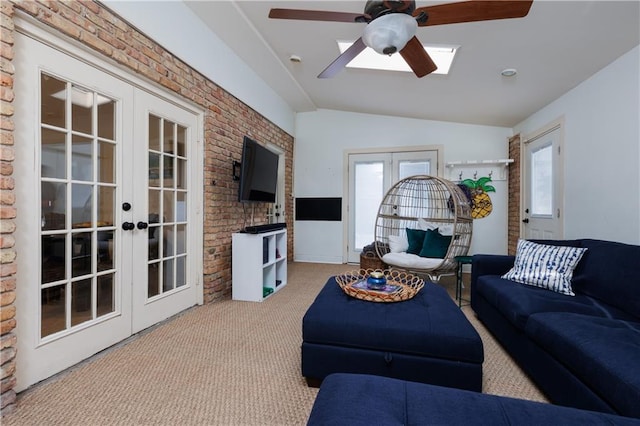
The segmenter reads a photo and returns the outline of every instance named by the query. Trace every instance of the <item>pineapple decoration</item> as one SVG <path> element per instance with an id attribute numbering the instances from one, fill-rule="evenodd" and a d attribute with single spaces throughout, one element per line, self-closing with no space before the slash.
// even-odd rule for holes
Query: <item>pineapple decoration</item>
<path id="1" fill-rule="evenodd" d="M 473 219 L 478 219 L 486 217 L 492 212 L 493 205 L 491 199 L 488 194 L 488 192 L 495 192 L 495 188 L 487 183 L 492 182 L 490 177 L 482 177 L 476 180 L 472 179 L 466 179 L 461 182 L 468 188 L 471 195 L 470 199 L 472 208 L 471 215 Z"/>

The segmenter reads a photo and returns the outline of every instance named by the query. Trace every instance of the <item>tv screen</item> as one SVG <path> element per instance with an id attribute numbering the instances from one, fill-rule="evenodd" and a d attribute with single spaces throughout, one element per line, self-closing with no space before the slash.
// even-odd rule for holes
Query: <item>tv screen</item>
<path id="1" fill-rule="evenodd" d="M 275 202 L 278 173 L 278 164 L 279 156 L 249 137 L 245 136 L 243 142 L 243 149 L 240 170 L 239 201 L 244 202 L 252 201 L 261 202 Z"/>

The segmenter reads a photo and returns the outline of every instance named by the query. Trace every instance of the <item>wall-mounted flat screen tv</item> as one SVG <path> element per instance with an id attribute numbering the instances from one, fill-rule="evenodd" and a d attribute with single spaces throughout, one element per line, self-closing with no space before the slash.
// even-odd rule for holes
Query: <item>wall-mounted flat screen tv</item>
<path id="1" fill-rule="evenodd" d="M 243 147 L 240 170 L 239 201 L 244 202 L 275 202 L 276 198 L 276 193 L 278 173 L 278 165 L 279 155 L 271 151 L 254 140 L 245 136 L 243 142 Z"/>

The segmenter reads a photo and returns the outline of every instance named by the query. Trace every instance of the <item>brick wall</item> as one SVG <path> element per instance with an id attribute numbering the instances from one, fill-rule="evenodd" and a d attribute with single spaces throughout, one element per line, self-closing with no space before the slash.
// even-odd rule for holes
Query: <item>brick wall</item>
<path id="1" fill-rule="evenodd" d="M 286 160 L 286 173 L 285 188 L 287 196 L 285 214 L 288 227 L 288 257 L 293 259 L 293 222 L 292 181 L 293 137 L 203 76 L 97 2 L 13 1 L 0 2 L 1 33 L 0 94 L 2 103 L 0 128 L 1 136 L 0 188 L 2 192 L 0 219 L 1 313 L 2 414 L 9 412 L 14 404 L 16 338 L 15 331 L 15 295 L 16 283 L 21 286 L 15 260 L 20 251 L 14 245 L 15 220 L 17 213 L 14 204 L 14 184 L 13 157 L 13 55 L 14 10 L 21 10 L 52 27 L 61 33 L 90 47 L 98 53 L 139 75 L 199 105 L 205 110 L 204 123 L 204 275 L 203 280 L 204 302 L 208 303 L 231 294 L 231 233 L 245 225 L 244 218 L 249 214 L 237 200 L 237 182 L 232 180 L 232 160 L 240 160 L 243 135 L 249 134 L 258 141 L 272 143 L 284 149 Z M 258 204 L 253 215 L 257 223 L 267 223 L 267 204 Z"/>
<path id="2" fill-rule="evenodd" d="M 515 160 L 509 167 L 508 189 L 509 193 L 508 198 L 508 254 L 515 255 L 516 249 L 517 241 L 520 236 L 520 213 L 521 209 L 520 192 L 521 166 L 521 158 L 520 135 L 515 135 L 508 141 L 509 158 Z"/>
<path id="3" fill-rule="evenodd" d="M 0 347 L 1 379 L 0 410 L 4 413 L 12 409 L 16 396 L 13 390 L 16 382 L 15 375 L 16 336 L 14 332 L 16 324 L 15 316 L 16 274 L 17 273 L 15 239 L 14 240 L 16 210 L 14 206 L 15 195 L 14 191 L 13 162 L 14 157 L 13 120 L 13 84 L 14 72 L 12 64 L 13 54 L 13 8 L 11 4 L 6 2 L 0 2 L 0 188 Z"/>

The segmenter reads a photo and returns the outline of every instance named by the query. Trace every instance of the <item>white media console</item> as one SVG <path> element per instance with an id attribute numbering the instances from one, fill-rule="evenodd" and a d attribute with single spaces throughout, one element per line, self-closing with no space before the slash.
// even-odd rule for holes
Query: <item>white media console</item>
<path id="1" fill-rule="evenodd" d="M 253 301 L 260 302 L 274 294 L 285 286 L 287 282 L 287 233 L 286 228 L 262 233 L 232 233 L 232 300 Z"/>

